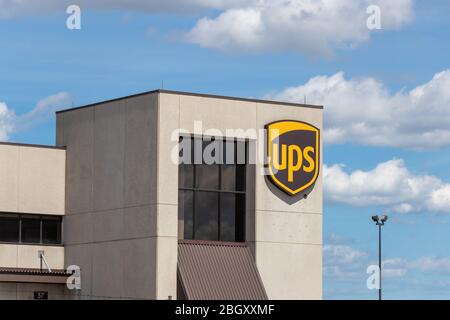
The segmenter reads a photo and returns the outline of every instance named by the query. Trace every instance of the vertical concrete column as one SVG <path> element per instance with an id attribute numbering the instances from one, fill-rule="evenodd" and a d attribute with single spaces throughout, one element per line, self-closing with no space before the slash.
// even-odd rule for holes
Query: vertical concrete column
<path id="1" fill-rule="evenodd" d="M 156 189 L 158 153 L 157 147 L 158 125 L 157 104 L 158 98 L 156 92 L 119 99 L 64 112 L 57 115 L 57 144 L 67 147 L 66 217 L 64 227 L 65 258 L 67 265 L 73 264 L 81 266 L 82 291 L 78 294 L 84 299 L 123 298 L 156 299 L 157 224 L 157 198 Z"/>
<path id="2" fill-rule="evenodd" d="M 268 181 L 267 177 L 261 175 L 262 164 L 258 162 L 256 176 L 255 248 L 257 265 L 269 299 L 322 299 L 322 167 L 320 169 L 318 178 L 313 188 L 305 200 L 301 194 L 295 198 L 286 195 Z M 269 123 L 282 120 L 294 120 L 307 122 L 322 130 L 322 109 L 298 106 L 293 106 L 264 103 L 258 103 L 257 116 L 258 127 L 262 128 Z M 321 146 L 320 166 L 323 158 Z"/>
<path id="3" fill-rule="evenodd" d="M 160 93 L 159 97 L 157 151 L 157 227 L 156 254 L 156 299 L 176 299 L 177 281 L 177 261 L 178 239 L 178 164 L 174 162 L 171 156 L 173 152 L 178 150 L 178 136 L 173 134 L 179 127 L 180 100 L 179 96 L 175 95 Z"/>

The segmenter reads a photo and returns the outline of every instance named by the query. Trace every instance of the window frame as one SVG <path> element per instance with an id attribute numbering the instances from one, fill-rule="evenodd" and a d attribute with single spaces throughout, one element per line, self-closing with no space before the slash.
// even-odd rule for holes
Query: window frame
<path id="1" fill-rule="evenodd" d="M 180 135 L 180 140 L 186 138 L 191 140 L 191 157 L 193 169 L 192 170 L 192 187 L 186 187 L 181 185 L 180 177 L 178 180 L 178 194 L 182 191 L 188 191 L 192 192 L 192 240 L 205 241 L 238 242 L 242 243 L 246 241 L 247 205 L 248 188 L 247 183 L 247 173 L 249 154 L 249 139 L 242 139 L 234 137 L 218 137 L 198 136 L 191 134 L 186 134 L 184 135 Z M 226 147 L 226 142 L 233 142 L 235 150 L 234 153 L 234 166 L 244 166 L 242 181 L 242 190 L 237 190 L 237 182 L 236 180 L 235 190 L 223 189 L 222 179 L 223 171 L 223 166 L 230 164 L 222 163 L 214 164 L 219 166 L 218 182 L 219 188 L 217 189 L 196 187 L 197 183 L 197 166 L 202 165 L 209 165 L 207 164 L 196 164 L 194 159 L 195 145 L 195 140 L 202 140 L 202 147 L 204 141 L 213 141 L 212 138 L 219 139 L 222 141 L 222 147 L 220 157 L 223 161 L 223 148 Z M 205 240 L 195 239 L 195 232 L 196 206 L 195 204 L 196 192 L 209 192 L 216 193 L 218 198 L 218 240 Z M 239 196 L 243 196 L 242 221 L 242 225 L 237 229 L 237 219 L 235 222 L 235 241 L 225 240 L 221 240 L 221 208 L 221 194 L 232 194 L 236 196 L 235 199 Z M 237 157 L 238 143 L 243 143 L 245 150 L 245 160 L 243 164 L 239 163 Z M 238 230 L 241 230 L 241 240 L 236 240 Z M 184 214 L 183 211 L 183 229 L 185 225 Z M 183 239 L 186 239 L 184 229 L 183 230 Z M 237 207 L 235 207 L 235 215 L 237 212 Z M 179 169 L 183 164 L 179 163 Z"/>
<path id="2" fill-rule="evenodd" d="M 18 220 L 19 233 L 18 237 L 18 241 L 11 242 L 5 241 L 0 241 L 0 244 L 17 245 L 22 245 L 53 246 L 64 246 L 63 239 L 63 220 L 64 222 L 63 216 L 59 215 L 51 215 L 27 213 L 4 212 L 0 212 L 1 216 L 7 216 L 16 217 Z M 26 242 L 22 241 L 22 223 L 23 219 L 31 218 L 29 217 L 35 218 L 39 220 L 39 242 Z M 51 243 L 43 243 L 43 219 L 50 218 L 58 221 L 59 225 L 59 242 Z"/>

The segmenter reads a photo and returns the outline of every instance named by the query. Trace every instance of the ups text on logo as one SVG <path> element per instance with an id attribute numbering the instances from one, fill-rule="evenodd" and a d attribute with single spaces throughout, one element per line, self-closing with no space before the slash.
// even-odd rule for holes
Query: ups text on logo
<path id="1" fill-rule="evenodd" d="M 284 120 L 271 123 L 266 125 L 267 137 L 267 162 L 269 174 L 269 178 L 272 183 L 287 194 L 293 196 L 308 188 L 314 184 L 317 179 L 319 173 L 320 155 L 320 133 L 319 129 L 307 123 L 290 120 Z"/>

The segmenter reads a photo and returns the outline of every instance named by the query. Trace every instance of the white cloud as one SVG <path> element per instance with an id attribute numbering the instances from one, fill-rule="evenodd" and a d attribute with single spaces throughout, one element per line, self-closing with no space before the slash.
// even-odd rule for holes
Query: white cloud
<path id="1" fill-rule="evenodd" d="M 377 264 L 375 257 L 371 258 L 367 252 L 362 250 L 357 249 L 349 245 L 339 244 L 328 244 L 323 247 L 324 265 L 324 272 L 325 276 L 329 277 L 345 279 L 352 279 L 364 277 L 368 277 L 366 272 L 368 265 Z M 429 273 L 450 274 L 450 257 L 442 256 L 422 256 L 417 258 L 411 259 L 396 257 L 382 260 L 383 277 L 400 278 L 404 276 L 409 272 L 415 271 Z"/>
<path id="2" fill-rule="evenodd" d="M 100 10 L 107 11 L 118 10 L 154 13 L 165 12 L 179 14 L 191 13 L 210 8 L 217 9 L 223 9 L 246 2 L 246 0 L 150 0 L 93 0 L 42 0 L 38 1 L 34 0 L 0 0 L 0 18 L 12 18 L 29 15 L 43 15 L 58 12 L 64 14 L 67 7 L 73 4 L 80 6 L 82 10 Z"/>
<path id="3" fill-rule="evenodd" d="M 389 206 L 391 211 L 404 213 L 424 211 L 441 212 L 450 212 L 450 184 L 445 183 L 436 177 L 427 175 L 415 175 L 406 168 L 403 160 L 399 159 L 395 159 L 379 164 L 373 169 L 368 171 L 356 170 L 349 173 L 345 171 L 345 167 L 341 165 L 324 166 L 324 194 L 327 201 L 334 203 L 341 203 L 354 206 L 365 206 L 376 205 Z"/>
<path id="4" fill-rule="evenodd" d="M 327 256 L 329 262 L 341 264 L 353 264 L 357 262 L 361 258 L 366 256 L 366 253 L 358 250 L 356 250 L 349 246 L 341 244 L 342 245 L 325 245 L 323 249 L 324 254 Z"/>
<path id="5" fill-rule="evenodd" d="M 326 244 L 323 249 L 324 262 L 323 271 L 325 276 L 337 279 L 363 279 L 368 277 L 366 270 L 369 265 L 373 264 L 367 252 L 355 248 L 349 245 L 341 244 Z M 393 278 L 401 277 L 405 275 L 408 270 L 404 259 L 394 258 L 396 259 L 388 259 L 383 261 L 383 276 Z"/>
<path id="6" fill-rule="evenodd" d="M 441 257 L 430 256 L 426 257 L 421 257 L 412 261 L 411 263 L 411 267 L 423 272 L 435 272 L 450 273 L 450 257 Z"/>
<path id="7" fill-rule="evenodd" d="M 324 142 L 329 143 L 356 143 L 361 145 L 399 147 L 415 149 L 432 149 L 450 145 L 450 73 L 450 69 L 436 74 L 430 81 L 409 91 L 401 91 L 391 94 L 382 83 L 372 78 L 350 79 L 345 79 L 342 72 L 329 76 L 318 76 L 311 79 L 304 85 L 288 88 L 280 93 L 272 94 L 266 98 L 288 101 L 302 102 L 307 96 L 307 103 L 324 105 Z"/>
<path id="8" fill-rule="evenodd" d="M 291 50 L 312 55 L 329 55 L 335 48 L 352 48 L 370 39 L 371 30 L 367 28 L 366 21 L 369 16 L 365 11 L 369 5 L 378 5 L 381 9 L 382 30 L 391 30 L 399 28 L 412 21 L 414 14 L 414 0 L 364 0 L 360 1 L 348 0 L 331 1 L 303 0 L 139 0 L 79 0 L 75 2 L 83 11 L 90 10 L 112 11 L 117 10 L 132 12 L 182 14 L 191 14 L 210 13 L 212 8 L 219 15 L 215 17 L 204 17 L 196 22 L 195 26 L 185 34 L 187 40 L 205 47 L 228 51 L 268 51 Z M 65 9 L 74 3 L 70 0 L 0 0 L 0 19 L 5 19 L 33 15 L 42 15 L 56 13 L 65 14 Z"/>
<path id="9" fill-rule="evenodd" d="M 431 210 L 440 211 L 449 211 L 450 201 L 450 185 L 448 184 L 447 184 L 443 186 L 442 187 L 432 191 L 430 197 L 429 205 Z"/>
<path id="10" fill-rule="evenodd" d="M 188 41 L 210 48 L 226 51 L 268 51 L 291 50 L 312 55 L 329 55 L 336 47 L 345 47 L 352 48 L 370 39 L 371 31 L 367 28 L 366 21 L 368 17 L 366 10 L 369 5 L 378 5 L 381 10 L 381 21 L 383 30 L 389 30 L 396 29 L 410 22 L 413 18 L 413 0 L 368 0 L 358 1 L 350 0 L 328 1 L 300 0 L 248 0 L 238 6 L 234 6 L 224 11 L 214 18 L 205 17 L 198 21 L 194 28 L 187 35 Z"/>
<path id="11" fill-rule="evenodd" d="M 397 258 L 392 258 L 394 259 L 390 259 L 382 260 L 382 267 L 383 277 L 388 277 L 392 278 L 403 277 L 408 271 L 408 269 L 404 266 L 403 261 L 403 259 Z"/>
<path id="12" fill-rule="evenodd" d="M 394 270 L 404 270 L 404 273 L 415 270 L 417 271 L 431 273 L 450 273 L 450 257 L 428 256 L 423 256 L 415 259 L 410 259 L 398 258 L 385 260 L 383 263 L 383 267 L 385 266 L 393 269 Z"/>
<path id="13" fill-rule="evenodd" d="M 9 135 L 12 131 L 13 130 L 13 126 L 14 112 L 12 112 L 4 102 L 0 102 L 0 140 L 5 141 L 3 140 L 7 140 Z"/>
<path id="14" fill-rule="evenodd" d="M 324 261 L 323 271 L 325 276 L 337 278 L 349 278 L 356 277 L 363 272 L 365 272 L 368 254 L 364 252 L 347 245 L 340 244 L 338 245 L 325 245 L 323 249 Z"/>
<path id="15" fill-rule="evenodd" d="M 26 130 L 50 118 L 56 110 L 70 106 L 71 99 L 69 94 L 65 92 L 61 92 L 54 95 L 49 96 L 39 101 L 33 109 L 25 114 L 17 115 L 13 109 L 9 108 L 5 102 L 0 102 L 0 140 L 4 141 L 8 140 L 10 135 L 15 132 Z"/>

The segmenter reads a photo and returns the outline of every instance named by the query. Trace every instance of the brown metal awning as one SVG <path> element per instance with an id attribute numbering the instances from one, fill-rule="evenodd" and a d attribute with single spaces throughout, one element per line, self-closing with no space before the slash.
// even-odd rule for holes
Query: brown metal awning
<path id="1" fill-rule="evenodd" d="M 178 246 L 178 277 L 180 294 L 178 294 L 180 299 L 195 300 L 266 300 L 267 296 L 262 282 L 253 256 L 248 246 L 244 243 L 199 241 L 189 240 L 180 240 Z"/>
<path id="2" fill-rule="evenodd" d="M 46 283 L 61 284 L 65 284 L 67 279 L 71 274 L 64 270 L 52 270 L 52 272 L 45 270 L 36 269 L 28 268 L 10 268 L 0 267 L 0 282 L 10 282 L 33 283 Z"/>

